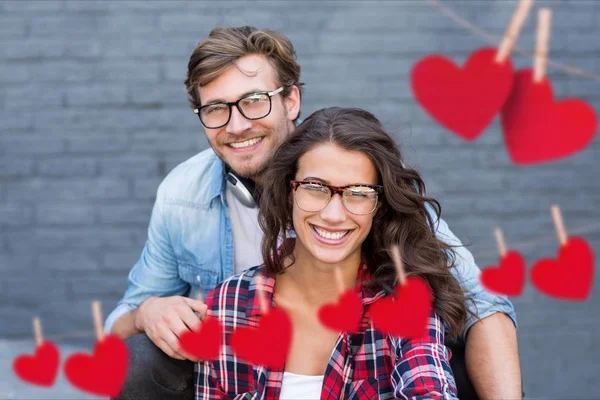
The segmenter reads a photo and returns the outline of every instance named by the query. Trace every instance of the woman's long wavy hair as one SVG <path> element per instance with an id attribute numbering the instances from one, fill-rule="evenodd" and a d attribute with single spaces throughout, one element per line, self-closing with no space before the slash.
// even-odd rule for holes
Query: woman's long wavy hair
<path id="1" fill-rule="evenodd" d="M 378 172 L 379 182 L 384 188 L 371 230 L 362 245 L 362 256 L 374 278 L 368 285 L 392 293 L 397 275 L 389 251 L 393 245 L 399 244 L 407 276 L 417 276 L 426 280 L 431 287 L 434 299 L 434 311 L 448 324 L 450 336 L 458 337 L 465 324 L 467 312 L 464 292 L 448 267 L 454 268 L 455 254 L 451 247 L 436 237 L 434 222 L 426 207 L 428 202 L 439 219 L 441 207 L 438 201 L 425 195 L 425 185 L 417 171 L 403 166 L 401 153 L 393 138 L 386 132 L 379 121 L 370 113 L 361 109 L 332 107 L 319 110 L 310 115 L 287 139 L 276 152 L 265 174 L 262 189 L 259 213 L 259 222 L 264 234 L 262 250 L 266 273 L 277 274 L 284 272 L 285 252 L 278 252 L 278 238 L 287 239 L 287 231 L 293 228 L 292 220 L 291 181 L 295 179 L 299 160 L 302 156 L 317 145 L 331 143 L 345 150 L 362 152 L 369 157 Z"/>

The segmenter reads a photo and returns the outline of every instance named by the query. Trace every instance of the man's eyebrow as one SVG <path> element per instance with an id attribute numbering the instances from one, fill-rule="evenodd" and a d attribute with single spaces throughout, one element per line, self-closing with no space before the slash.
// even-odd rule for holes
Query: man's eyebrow
<path id="1" fill-rule="evenodd" d="M 269 92 L 266 90 L 254 88 L 240 95 L 237 99 L 240 99 L 249 95 L 259 92 Z M 208 101 L 208 102 L 203 105 L 207 105 L 217 103 L 226 103 L 227 101 L 223 99 L 219 98 Z"/>

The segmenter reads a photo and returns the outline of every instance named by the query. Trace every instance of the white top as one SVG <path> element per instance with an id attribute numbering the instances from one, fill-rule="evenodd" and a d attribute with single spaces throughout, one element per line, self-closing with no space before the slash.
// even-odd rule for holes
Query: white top
<path id="1" fill-rule="evenodd" d="M 226 189 L 226 198 L 228 206 L 228 211 L 231 222 L 234 240 L 234 258 L 235 274 L 238 274 L 249 268 L 263 263 L 263 259 L 261 253 L 261 242 L 263 237 L 263 233 L 258 222 L 258 208 L 250 208 L 243 205 L 233 194 L 228 186 Z"/>
<path id="2" fill-rule="evenodd" d="M 319 400 L 321 395 L 324 375 L 301 375 L 288 372 L 284 372 L 283 377 L 280 395 L 280 400 Z"/>

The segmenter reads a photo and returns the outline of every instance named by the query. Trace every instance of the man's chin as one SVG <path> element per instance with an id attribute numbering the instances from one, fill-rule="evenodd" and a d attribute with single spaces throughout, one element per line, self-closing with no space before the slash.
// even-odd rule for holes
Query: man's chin
<path id="1" fill-rule="evenodd" d="M 236 175 L 240 177 L 254 180 L 264 173 L 266 169 L 266 162 L 261 165 L 252 165 L 244 164 L 240 165 L 232 164 L 228 164 L 230 168 Z"/>

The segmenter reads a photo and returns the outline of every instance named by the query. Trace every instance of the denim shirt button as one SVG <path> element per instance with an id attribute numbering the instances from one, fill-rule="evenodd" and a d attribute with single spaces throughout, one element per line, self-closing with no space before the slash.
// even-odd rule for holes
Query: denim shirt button
<path id="1" fill-rule="evenodd" d="M 197 282 L 200 282 L 201 280 L 200 275 L 196 275 L 196 277 L 195 277 Z"/>

